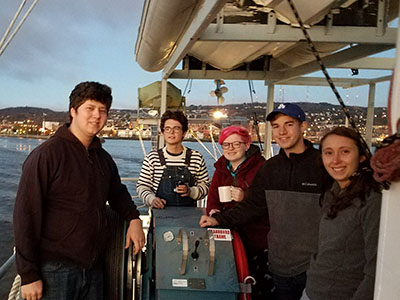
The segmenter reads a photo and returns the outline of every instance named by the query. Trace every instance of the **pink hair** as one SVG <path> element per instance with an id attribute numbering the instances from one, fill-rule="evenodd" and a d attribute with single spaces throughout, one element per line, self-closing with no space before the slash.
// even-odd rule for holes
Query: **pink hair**
<path id="1" fill-rule="evenodd" d="M 222 145 L 226 138 L 233 134 L 238 134 L 241 138 L 243 143 L 251 143 L 252 140 L 248 130 L 242 127 L 234 125 L 233 125 L 223 129 L 219 137 L 218 143 Z"/>

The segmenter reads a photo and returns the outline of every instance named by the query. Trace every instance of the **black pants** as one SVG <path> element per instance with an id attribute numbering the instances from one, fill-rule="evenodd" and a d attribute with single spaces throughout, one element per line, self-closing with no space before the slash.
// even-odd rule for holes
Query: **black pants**
<path id="1" fill-rule="evenodd" d="M 274 285 L 272 278 L 272 274 L 268 271 L 268 250 L 266 249 L 262 252 L 254 254 L 248 253 L 247 256 L 249 267 L 250 275 L 254 277 L 257 283 L 252 287 L 252 300 L 268 300 L 273 299 Z"/>
<path id="2" fill-rule="evenodd" d="M 291 277 L 284 277 L 273 274 L 272 277 L 276 288 L 275 293 L 275 298 L 273 299 L 280 300 L 298 300 L 302 297 L 302 293 L 305 288 L 307 276 L 305 272 L 298 275 Z"/>

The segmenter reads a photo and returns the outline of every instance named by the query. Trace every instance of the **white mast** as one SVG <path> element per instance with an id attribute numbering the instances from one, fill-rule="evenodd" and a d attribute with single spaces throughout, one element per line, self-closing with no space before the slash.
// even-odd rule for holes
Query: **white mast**
<path id="1" fill-rule="evenodd" d="M 388 191 L 383 191 L 381 218 L 378 251 L 377 268 L 375 288 L 375 299 L 379 300 L 400 299 L 400 257 L 399 253 L 400 245 L 400 197 L 400 182 L 394 182 Z M 400 43 L 400 30 L 397 31 L 396 56 L 396 60 L 391 99 L 391 103 L 389 109 L 391 109 L 391 126 L 393 133 L 399 132 L 396 124 L 400 117 Z"/>

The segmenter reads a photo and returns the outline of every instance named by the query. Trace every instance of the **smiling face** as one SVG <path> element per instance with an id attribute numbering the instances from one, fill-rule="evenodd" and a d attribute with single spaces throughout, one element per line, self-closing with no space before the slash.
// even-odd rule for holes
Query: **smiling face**
<path id="1" fill-rule="evenodd" d="M 304 152 L 305 148 L 303 137 L 303 134 L 307 126 L 306 122 L 302 122 L 292 117 L 282 114 L 277 114 L 275 118 L 271 122 L 272 130 L 272 134 L 274 139 L 285 152 L 288 156 L 291 153 L 300 153 Z"/>
<path id="2" fill-rule="evenodd" d="M 177 145 L 182 143 L 183 138 L 186 133 L 187 132 L 183 132 L 182 128 L 182 124 L 178 121 L 173 119 L 170 119 L 166 120 L 164 125 L 164 129 L 162 133 L 164 137 L 166 145 Z"/>
<path id="3" fill-rule="evenodd" d="M 233 166 L 240 164 L 245 158 L 246 152 L 249 148 L 251 144 L 245 143 L 244 143 L 241 136 L 237 134 L 231 134 L 231 135 L 227 137 L 224 141 L 222 145 L 223 147 L 223 154 L 226 159 L 230 161 Z M 238 148 L 234 148 L 233 143 L 238 144 L 234 142 L 238 142 L 240 143 Z"/>
<path id="4" fill-rule="evenodd" d="M 70 110 L 70 114 L 72 118 L 71 125 L 70 127 L 74 134 L 82 141 L 81 139 L 92 139 L 104 126 L 106 122 L 108 113 L 107 112 L 106 105 L 94 100 L 87 100 L 81 105 L 76 109 L 72 108 Z"/>
<path id="5" fill-rule="evenodd" d="M 331 134 L 324 139 L 321 148 L 323 164 L 328 173 L 335 179 L 343 190 L 350 182 L 350 176 L 358 169 L 359 163 L 366 159 L 364 155 L 360 156 L 358 148 L 354 140 L 350 138 L 333 134 Z"/>

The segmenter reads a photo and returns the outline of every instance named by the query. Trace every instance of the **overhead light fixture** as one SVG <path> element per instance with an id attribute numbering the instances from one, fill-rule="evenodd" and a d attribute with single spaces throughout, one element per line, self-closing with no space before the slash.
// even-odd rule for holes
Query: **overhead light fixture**
<path id="1" fill-rule="evenodd" d="M 219 105 L 223 104 L 225 100 L 225 99 L 223 96 L 224 93 L 228 92 L 228 88 L 224 86 L 221 86 L 226 83 L 221 79 L 216 79 L 214 81 L 216 85 L 216 89 L 210 92 L 210 95 L 213 97 L 217 97 L 217 101 Z"/>

